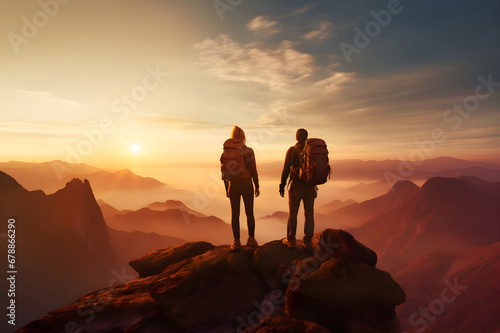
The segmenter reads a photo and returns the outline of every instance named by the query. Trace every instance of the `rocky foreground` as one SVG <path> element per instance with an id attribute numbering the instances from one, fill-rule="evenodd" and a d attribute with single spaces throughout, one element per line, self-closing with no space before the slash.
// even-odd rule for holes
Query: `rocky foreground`
<path id="1" fill-rule="evenodd" d="M 168 333 L 229 332 L 349 332 L 380 333 L 399 332 L 399 322 L 395 313 L 395 307 L 405 302 L 405 293 L 387 272 L 375 268 L 377 257 L 375 252 L 355 240 L 352 235 L 342 230 L 328 229 L 314 236 L 314 252 L 303 249 L 290 249 L 278 241 L 270 242 L 256 249 L 245 247 L 237 251 L 230 251 L 229 246 L 215 246 L 206 242 L 193 242 L 155 251 L 129 263 L 139 273 L 139 277 L 126 283 L 103 289 L 82 297 L 72 304 L 55 310 L 22 328 L 17 332 L 112 332 L 141 333 L 164 332 Z"/>

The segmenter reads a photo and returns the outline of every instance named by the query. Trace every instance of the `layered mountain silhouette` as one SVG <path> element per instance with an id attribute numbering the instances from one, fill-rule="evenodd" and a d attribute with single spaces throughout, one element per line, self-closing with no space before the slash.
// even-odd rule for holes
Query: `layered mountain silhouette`
<path id="1" fill-rule="evenodd" d="M 122 208 L 138 208 L 153 201 L 159 197 L 180 197 L 184 192 L 172 188 L 168 185 L 161 182 L 153 178 L 140 176 L 127 169 L 117 171 L 93 167 L 85 164 L 77 164 L 60 161 L 56 161 L 41 163 L 29 163 L 12 161 L 8 162 L 0 163 L 0 169 L 13 177 L 26 188 L 32 190 L 42 190 L 46 193 L 52 193 L 63 187 L 65 183 L 75 178 L 82 179 L 86 179 L 91 183 L 95 195 L 114 206 Z M 134 202 L 137 206 L 131 207 Z"/>
<path id="2" fill-rule="evenodd" d="M 231 241 L 232 237 L 230 226 L 221 219 L 214 216 L 200 216 L 200 213 L 192 213 L 179 208 L 168 209 L 163 211 L 153 210 L 149 208 L 144 208 L 139 210 L 128 213 L 115 215 L 107 219 L 106 222 L 111 228 L 129 232 L 139 231 L 148 233 L 153 232 L 164 235 L 190 240 L 205 240 L 219 244 Z"/>
<path id="3" fill-rule="evenodd" d="M 391 160 L 377 161 L 371 160 L 367 161 L 355 159 L 337 160 L 332 160 L 333 175 L 334 179 L 339 180 L 369 181 L 378 182 L 386 179 L 386 174 L 390 173 L 394 175 L 404 174 L 408 174 L 405 178 L 411 180 L 426 180 L 433 177 L 450 177 L 473 176 L 478 177 L 482 180 L 496 182 L 500 181 L 500 165 L 496 164 L 486 163 L 471 161 L 449 157 L 436 157 L 438 158 L 429 159 L 415 163 L 398 160 Z M 259 173 L 266 177 L 271 177 L 274 179 L 279 179 L 281 168 L 283 167 L 282 162 L 273 162 L 259 166 Z"/>
<path id="4" fill-rule="evenodd" d="M 152 210 L 161 211 L 163 211 L 171 209 L 177 209 L 198 217 L 206 217 L 206 215 L 200 212 L 194 210 L 188 207 L 182 202 L 178 200 L 168 200 L 164 202 L 155 202 L 151 204 L 146 207 Z"/>
<path id="5" fill-rule="evenodd" d="M 88 179 L 93 185 L 96 192 L 114 190 L 118 191 L 135 190 L 151 190 L 157 188 L 166 186 L 167 185 L 153 178 L 147 177 L 142 177 L 135 174 L 131 171 L 127 169 L 124 169 L 116 172 L 112 172 L 103 170 L 90 174 L 76 174 L 74 177 Z"/>
<path id="6" fill-rule="evenodd" d="M 180 238 L 136 231 L 131 233 L 112 229 L 107 226 L 88 180 L 73 179 L 62 189 L 50 195 L 46 195 L 43 191 L 27 191 L 12 177 L 0 171 L 0 217 L 3 222 L 11 218 L 16 219 L 16 252 L 18 277 L 16 299 L 19 308 L 24 309 L 18 313 L 17 323 L 21 324 L 40 316 L 50 310 L 72 301 L 77 296 L 124 281 L 122 276 L 130 276 L 126 269 L 128 260 L 160 247 L 176 245 L 186 241 Z M 0 242 L 3 253 L 7 253 L 7 242 Z M 3 290 L 8 290 L 5 278 L 2 283 Z"/>
<path id="7" fill-rule="evenodd" d="M 332 212 L 349 205 L 354 204 L 357 202 L 353 200 L 352 199 L 344 201 L 338 200 L 339 199 L 329 202 L 329 203 L 319 207 L 319 208 L 315 210 L 320 213 L 327 214 L 332 213 Z"/>
<path id="8" fill-rule="evenodd" d="M 120 214 L 131 212 L 133 211 L 131 210 L 119 210 L 105 202 L 104 200 L 98 198 L 97 202 L 100 208 L 104 218 L 106 219 L 115 215 Z"/>
<path id="9" fill-rule="evenodd" d="M 40 163 L 31 163 L 11 161 L 11 162 L 0 163 L 0 169 L 12 176 L 27 188 L 35 190 L 41 189 L 48 193 L 56 192 L 65 183 L 75 178 L 84 179 L 88 179 L 93 186 L 94 191 L 129 190 L 148 189 L 166 185 L 152 178 L 139 176 L 127 169 L 117 171 L 113 170 L 107 170 L 83 164 L 74 164 L 61 161 L 56 161 Z"/>
<path id="10" fill-rule="evenodd" d="M 415 193 L 420 188 L 410 181 L 398 181 L 386 194 L 360 203 L 354 203 L 340 208 L 321 217 L 318 223 L 323 227 L 331 225 L 333 223 L 337 226 L 343 228 L 350 228 L 359 226 L 373 218 L 393 209 L 398 207 Z"/>
<path id="11" fill-rule="evenodd" d="M 370 218 L 361 226 L 351 231 L 355 236 L 382 255 L 398 256 L 405 260 L 411 259 L 427 252 L 452 252 L 465 248 L 477 246 L 484 247 L 500 241 L 500 183 L 485 182 L 475 177 L 447 178 L 436 177 L 430 179 L 420 188 L 408 182 L 395 184 L 394 188 L 386 195 L 360 204 L 360 205 L 374 203 L 375 200 L 381 209 L 365 209 L 376 214 Z"/>

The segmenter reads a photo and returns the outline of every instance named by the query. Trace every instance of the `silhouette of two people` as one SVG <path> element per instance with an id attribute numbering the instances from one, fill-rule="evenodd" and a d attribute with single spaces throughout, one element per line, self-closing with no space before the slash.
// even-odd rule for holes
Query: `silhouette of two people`
<path id="1" fill-rule="evenodd" d="M 249 236 L 246 245 L 253 247 L 258 247 L 255 235 L 254 196 L 258 197 L 260 193 L 258 176 L 254 151 L 246 145 L 246 139 L 244 131 L 237 126 L 233 127 L 230 138 L 224 144 L 224 150 L 220 158 L 222 175 L 226 190 L 226 195 L 230 198 L 231 210 L 231 223 L 234 239 L 231 249 L 235 250 L 241 248 L 239 219 L 240 213 L 241 197 L 243 199 L 247 221 L 248 232 Z M 287 150 L 279 188 L 280 195 L 284 198 L 287 179 L 290 178 L 289 189 L 289 215 L 287 229 L 287 236 L 282 242 L 290 248 L 297 248 L 296 238 L 297 218 L 300 203 L 303 202 L 305 214 L 304 237 L 303 241 L 306 249 L 312 249 L 312 238 L 314 231 L 314 202 L 317 195 L 316 186 L 304 183 L 298 176 L 298 171 L 301 163 L 300 157 L 309 133 L 304 129 L 299 129 L 296 134 L 297 143 Z"/>

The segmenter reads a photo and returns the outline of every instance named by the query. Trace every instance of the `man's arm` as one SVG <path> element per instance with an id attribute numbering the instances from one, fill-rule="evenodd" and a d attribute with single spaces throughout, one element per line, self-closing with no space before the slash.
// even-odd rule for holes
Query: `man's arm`
<path id="1" fill-rule="evenodd" d="M 284 187 L 290 174 L 290 170 L 292 163 L 293 147 L 289 148 L 286 154 L 285 159 L 281 177 L 281 181 L 280 186 Z"/>

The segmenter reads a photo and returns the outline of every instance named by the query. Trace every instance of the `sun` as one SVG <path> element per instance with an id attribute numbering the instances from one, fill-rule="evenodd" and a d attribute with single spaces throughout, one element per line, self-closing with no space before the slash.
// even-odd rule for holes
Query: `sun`
<path id="1" fill-rule="evenodd" d="M 132 144 L 131 146 L 131 150 L 135 153 L 137 153 L 141 151 L 141 148 L 139 144 Z"/>

